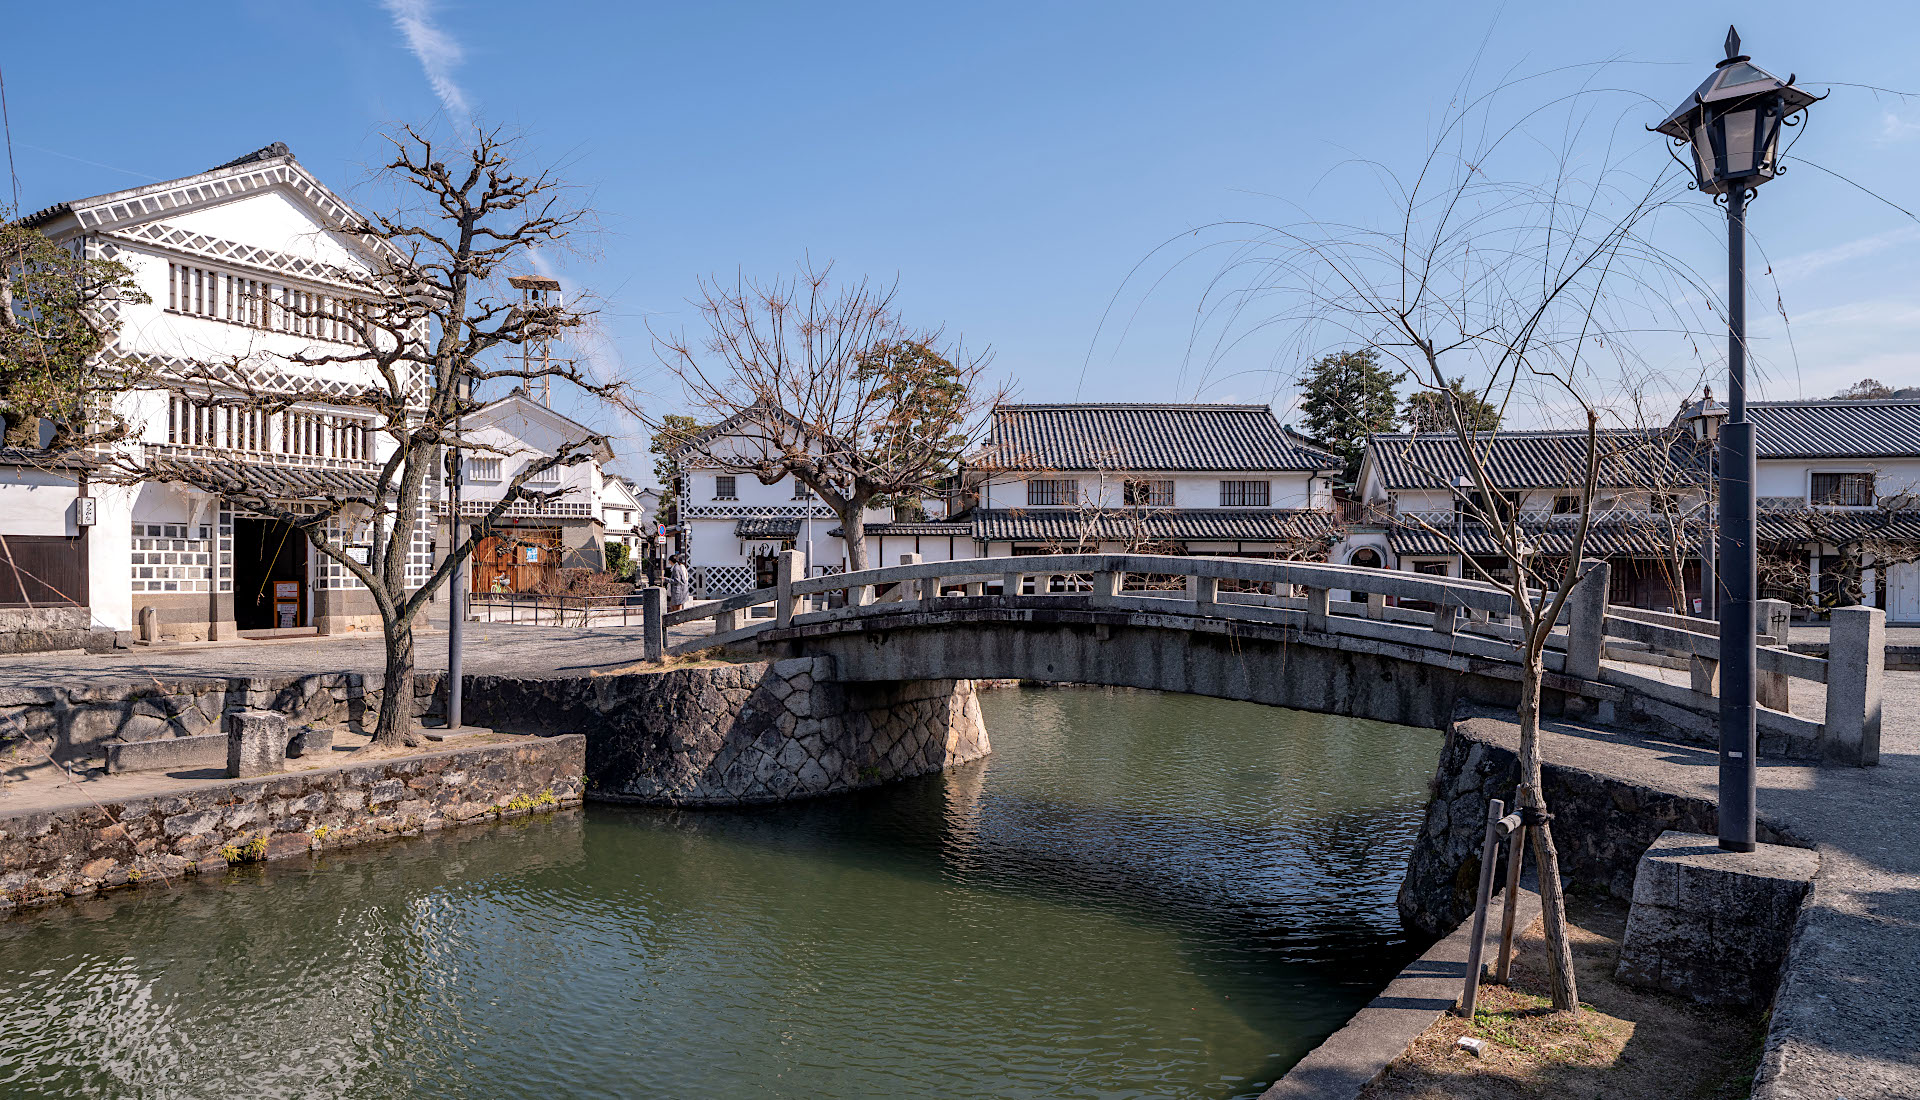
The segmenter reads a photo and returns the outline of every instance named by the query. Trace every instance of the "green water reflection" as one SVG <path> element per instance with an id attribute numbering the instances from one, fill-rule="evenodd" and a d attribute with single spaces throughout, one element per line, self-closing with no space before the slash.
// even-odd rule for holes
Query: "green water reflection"
<path id="1" fill-rule="evenodd" d="M 232 873 L 230 884 L 130 891 L 0 922 L 0 1096 L 841 1097 L 1250 1096 L 1337 1026 L 1413 954 L 1391 904 L 1439 743 L 1433 733 L 1194 698 L 1085 690 L 1025 690 L 984 696 L 996 754 L 980 764 L 858 796 L 749 812 L 664 812 L 604 807 Z"/>

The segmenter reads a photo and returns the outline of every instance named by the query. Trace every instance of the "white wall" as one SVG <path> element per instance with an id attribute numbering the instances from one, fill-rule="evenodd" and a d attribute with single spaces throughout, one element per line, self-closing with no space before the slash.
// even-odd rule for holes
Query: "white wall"
<path id="1" fill-rule="evenodd" d="M 46 471 L 14 467 L 0 468 L 0 534 L 40 536 L 74 536 L 80 533 L 75 521 L 74 501 L 78 495 L 77 480 Z"/>
<path id="2" fill-rule="evenodd" d="M 1047 474 L 1005 475 L 990 478 L 981 485 L 981 508 L 1002 510 L 1053 507 L 1028 505 L 1026 483 L 1030 479 L 1075 479 L 1083 504 L 1058 507 L 1117 508 L 1123 506 L 1125 481 L 1130 480 L 1173 480 L 1174 487 L 1173 509 L 1220 508 L 1220 483 L 1224 481 L 1263 480 L 1270 483 L 1268 508 L 1281 509 L 1331 508 L 1330 488 L 1326 480 L 1298 471 L 1257 471 L 1201 474 L 1154 472 L 1128 473 L 1080 471 L 1065 471 Z"/>

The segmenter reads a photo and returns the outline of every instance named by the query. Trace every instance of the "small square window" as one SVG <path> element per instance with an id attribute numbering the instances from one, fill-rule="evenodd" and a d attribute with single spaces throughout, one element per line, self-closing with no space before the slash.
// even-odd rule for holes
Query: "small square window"
<path id="1" fill-rule="evenodd" d="M 736 477 L 731 475 L 723 475 L 715 477 L 715 485 L 714 500 L 737 500 L 737 494 Z"/>

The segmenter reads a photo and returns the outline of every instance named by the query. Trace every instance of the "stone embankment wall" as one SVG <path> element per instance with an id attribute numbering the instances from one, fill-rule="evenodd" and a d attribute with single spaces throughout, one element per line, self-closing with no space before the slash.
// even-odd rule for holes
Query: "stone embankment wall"
<path id="1" fill-rule="evenodd" d="M 293 677 L 238 677 L 229 679 L 153 680 L 144 684 L 0 689 L 0 761 L 25 754 L 37 762 L 43 749 L 65 764 L 103 759 L 106 743 L 221 733 L 225 712 L 239 710 L 271 710 L 285 715 L 290 725 L 335 725 L 377 717 L 382 691 L 382 676 L 334 673 Z M 414 683 L 415 715 L 433 714 L 442 705 L 440 674 L 421 674 Z M 28 750 L 28 739 L 37 743 L 41 750 Z"/>
<path id="2" fill-rule="evenodd" d="M 534 812 L 580 802 L 586 744 L 580 737 L 553 737 L 512 744 L 449 750 L 409 757 L 200 786 L 177 793 L 66 807 L 0 817 L 0 912 L 117 886 L 174 882 L 181 875 L 219 871 L 234 863 L 278 858 L 420 832 L 484 818 Z"/>
<path id="3" fill-rule="evenodd" d="M 596 678 L 546 679 L 469 678 L 463 713 L 467 721 L 484 725 L 586 733 L 590 798 L 675 806 L 709 806 L 766 803 L 838 793 L 933 772 L 989 754 L 990 745 L 972 682 L 947 680 L 838 684 L 830 658 L 799 659 Z"/>
<path id="4" fill-rule="evenodd" d="M 1510 723 L 1478 721 L 1464 710 L 1449 727 L 1432 784 L 1425 822 L 1417 838 L 1397 900 L 1404 921 L 1432 935 L 1446 934 L 1472 913 L 1489 799 L 1500 798 L 1512 809 L 1519 773 L 1517 753 L 1502 735 Z M 1545 793 L 1563 876 L 1574 885 L 1603 890 L 1622 900 L 1631 900 L 1640 856 L 1667 830 L 1714 835 L 1717 831 L 1717 812 L 1712 802 L 1549 763 L 1543 769 Z M 1806 846 L 1762 822 L 1757 837 L 1764 843 Z M 1504 868 L 1496 868 L 1496 888 L 1504 877 Z"/>

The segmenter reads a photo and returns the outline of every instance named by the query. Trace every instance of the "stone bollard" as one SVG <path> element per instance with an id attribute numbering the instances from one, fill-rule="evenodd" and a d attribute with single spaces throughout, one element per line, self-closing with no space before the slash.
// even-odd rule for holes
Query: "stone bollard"
<path id="1" fill-rule="evenodd" d="M 1582 559 L 1580 577 L 1568 601 L 1568 624 L 1567 647 L 1563 668 L 1564 675 L 1590 681 L 1599 681 L 1604 647 L 1604 622 L 1610 585 L 1610 565 L 1601 559 Z"/>
<path id="2" fill-rule="evenodd" d="M 1756 602 L 1756 619 L 1760 629 L 1760 646 L 1784 648 L 1788 645 L 1790 624 L 1790 606 L 1786 601 L 1770 599 Z M 1756 670 L 1756 698 L 1759 706 L 1785 713 L 1790 712 L 1790 677 L 1783 673 Z"/>
<path id="3" fill-rule="evenodd" d="M 227 776 L 235 778 L 246 778 L 281 772 L 284 768 L 288 740 L 285 717 L 277 712 L 256 710 L 229 711 L 226 716 L 228 739 Z"/>
<path id="4" fill-rule="evenodd" d="M 1885 611 L 1869 607 L 1844 607 L 1831 611 L 1826 704 L 1822 741 L 1826 758 L 1858 766 L 1875 766 L 1879 763 L 1881 734 L 1881 690 L 1885 659 Z"/>
<path id="5" fill-rule="evenodd" d="M 665 590 L 659 587 L 647 587 L 640 592 L 643 616 L 643 659 L 649 661 L 661 661 L 666 657 Z"/>
<path id="6" fill-rule="evenodd" d="M 334 727 L 328 726 L 307 726 L 292 735 L 287 743 L 286 754 L 287 758 L 302 758 L 312 756 L 324 755 L 332 749 L 335 733 Z"/>
<path id="7" fill-rule="evenodd" d="M 1788 950 L 1799 909 L 1821 861 L 1816 851 L 1761 843 L 1751 854 L 1721 850 L 1716 837 L 1670 831 L 1663 833 L 1640 859 L 1616 973 L 1623 982 L 1680 994 L 1702 1003 L 1764 1007 L 1769 1003 Z"/>

